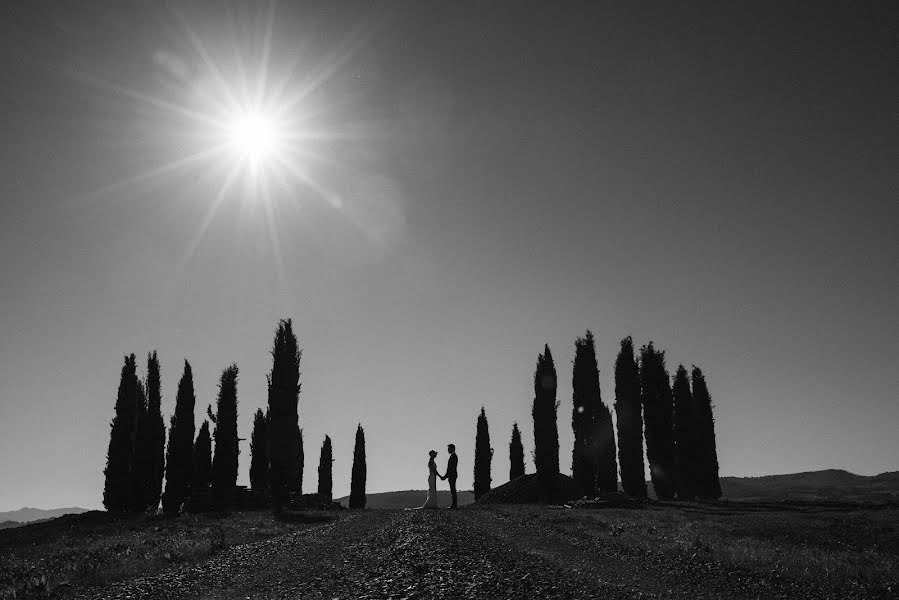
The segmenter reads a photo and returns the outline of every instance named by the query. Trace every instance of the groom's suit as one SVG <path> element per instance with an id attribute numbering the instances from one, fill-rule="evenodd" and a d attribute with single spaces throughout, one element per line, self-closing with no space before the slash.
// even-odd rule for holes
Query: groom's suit
<path id="1" fill-rule="evenodd" d="M 451 494 L 451 508 L 457 508 L 457 493 L 456 489 L 457 469 L 458 458 L 454 451 L 449 457 L 446 469 L 445 477 L 449 482 Z"/>

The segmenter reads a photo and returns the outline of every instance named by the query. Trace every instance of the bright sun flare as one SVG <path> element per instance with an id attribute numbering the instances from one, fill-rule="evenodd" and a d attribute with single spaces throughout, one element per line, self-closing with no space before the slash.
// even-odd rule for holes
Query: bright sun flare
<path id="1" fill-rule="evenodd" d="M 231 145 L 236 154 L 254 164 L 258 164 L 277 153 L 280 142 L 280 138 L 277 125 L 273 119 L 267 115 L 256 112 L 244 112 L 231 116 L 228 125 L 228 137 Z"/>

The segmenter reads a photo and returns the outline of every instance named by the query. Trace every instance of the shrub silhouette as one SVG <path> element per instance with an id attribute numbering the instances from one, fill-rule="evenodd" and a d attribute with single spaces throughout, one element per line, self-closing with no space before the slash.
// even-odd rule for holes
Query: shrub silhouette
<path id="1" fill-rule="evenodd" d="M 165 491 L 162 499 L 163 511 L 169 514 L 177 514 L 182 504 L 189 499 L 191 482 L 193 477 L 193 450 L 195 426 L 194 418 L 195 398 L 192 370 L 189 362 L 185 360 L 183 373 L 178 386 L 175 409 L 170 421 L 168 445 L 166 452 L 165 483 Z"/>
<path id="2" fill-rule="evenodd" d="M 237 427 L 237 390 L 238 368 L 236 364 L 232 364 L 223 371 L 220 379 L 214 432 L 215 448 L 212 466 L 212 494 L 214 503 L 217 509 L 222 510 L 230 508 L 237 479 L 239 447 Z"/>
<path id="3" fill-rule="evenodd" d="M 137 409 L 137 380 L 135 354 L 124 357 L 115 407 L 115 413 L 111 423 L 110 438 L 107 454 L 107 462 L 104 471 L 105 478 L 103 496 L 103 505 L 109 511 L 121 512 L 129 510 L 131 503 L 133 467 L 133 445 L 134 427 Z"/>
<path id="4" fill-rule="evenodd" d="M 289 490 L 296 487 L 299 470 L 297 465 L 298 453 L 298 404 L 300 391 L 299 370 L 301 355 L 292 327 L 291 319 L 279 321 L 274 340 L 272 353 L 273 361 L 272 369 L 268 376 L 269 446 L 270 476 L 268 481 L 271 488 L 274 511 L 278 512 L 287 504 Z"/>
<path id="5" fill-rule="evenodd" d="M 490 445 L 488 423 L 483 406 L 477 420 L 474 460 L 474 479 L 473 490 L 475 501 L 491 489 L 491 463 L 493 451 Z"/>
<path id="6" fill-rule="evenodd" d="M 643 441 L 643 424 L 640 383 L 638 367 L 635 357 L 632 338 L 628 336 L 621 341 L 621 349 L 615 363 L 615 407 L 618 432 L 618 451 L 620 466 L 622 487 L 627 495 L 637 498 L 647 498 L 644 464 Z"/>
<path id="7" fill-rule="evenodd" d="M 651 342 L 641 348 L 640 368 L 641 396 L 644 411 L 646 446 L 651 478 L 657 497 L 662 500 L 674 499 L 675 489 L 674 444 L 672 395 L 669 376 L 665 366 L 663 351 L 657 351 Z"/>
<path id="8" fill-rule="evenodd" d="M 696 493 L 700 498 L 715 499 L 721 498 L 722 493 L 720 484 L 712 403 L 704 376 L 700 368 L 694 365 L 691 372 L 692 386 L 692 393 L 694 401 L 696 430 Z"/>
<path id="9" fill-rule="evenodd" d="M 515 479 L 525 473 L 524 454 L 520 431 L 516 421 L 513 425 L 510 444 L 509 443 L 510 461 L 510 481 Z"/>
<path id="10" fill-rule="evenodd" d="M 251 487 L 254 491 L 263 491 L 268 489 L 269 461 L 268 419 L 261 409 L 257 409 L 255 414 L 250 446 L 251 450 L 251 461 L 249 474 Z"/>
<path id="11" fill-rule="evenodd" d="M 556 398 L 557 378 L 552 355 L 549 346 L 545 345 L 543 354 L 538 354 L 534 378 L 534 399 L 532 407 L 532 413 L 534 429 L 534 459 L 536 474 L 544 494 L 544 501 L 552 502 L 555 497 L 557 477 L 559 473 L 559 444 L 557 420 L 558 403 Z"/>
<path id="12" fill-rule="evenodd" d="M 361 509 L 365 508 L 366 502 L 366 496 L 365 492 L 367 473 L 364 430 L 359 423 L 356 432 L 351 477 L 351 488 L 349 500 L 349 508 L 354 509 Z"/>
<path id="13" fill-rule="evenodd" d="M 696 469 L 697 465 L 695 447 L 695 420 L 692 395 L 687 372 L 683 365 L 679 365 L 675 375 L 672 391 L 674 410 L 674 416 L 673 420 L 674 430 L 676 482 L 676 489 L 678 500 L 688 500 L 695 497 Z"/>
<path id="14" fill-rule="evenodd" d="M 321 448 L 318 472 L 319 479 L 318 484 L 318 494 L 319 498 L 322 503 L 330 503 L 332 500 L 332 487 L 333 483 L 332 468 L 333 459 L 332 456 L 332 443 L 330 437 L 326 435 Z"/>

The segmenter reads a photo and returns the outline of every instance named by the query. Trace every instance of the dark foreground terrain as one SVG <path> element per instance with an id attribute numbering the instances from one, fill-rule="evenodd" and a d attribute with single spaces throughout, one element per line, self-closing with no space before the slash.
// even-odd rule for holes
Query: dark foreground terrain
<path id="1" fill-rule="evenodd" d="M 899 569 L 899 507 L 734 505 L 653 505 L 640 509 L 557 509 L 526 506 L 471 507 L 455 511 L 341 511 L 325 522 L 322 515 L 299 522 L 278 522 L 266 513 L 243 513 L 220 519 L 192 516 L 171 520 L 148 518 L 79 528 L 80 515 L 38 525 L 40 537 L 28 532 L 31 526 L 0 533 L 0 597 L 20 597 L 119 598 L 593 598 L 896 598 Z M 21 587 L 28 574 L 39 585 Z M 96 521 L 106 515 L 91 513 Z"/>

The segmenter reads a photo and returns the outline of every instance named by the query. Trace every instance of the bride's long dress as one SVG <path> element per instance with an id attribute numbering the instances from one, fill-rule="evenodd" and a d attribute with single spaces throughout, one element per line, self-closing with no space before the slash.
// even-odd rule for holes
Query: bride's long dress
<path id="1" fill-rule="evenodd" d="M 438 508 L 436 483 L 437 477 L 437 470 L 436 463 L 431 459 L 428 464 L 429 469 L 428 486 L 428 493 L 427 498 L 422 508 Z"/>

